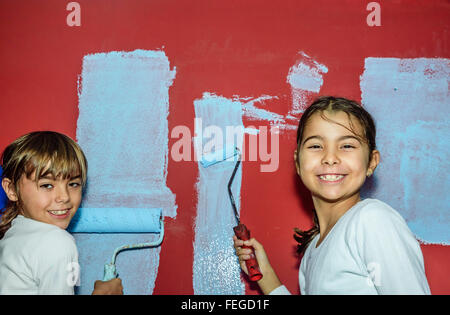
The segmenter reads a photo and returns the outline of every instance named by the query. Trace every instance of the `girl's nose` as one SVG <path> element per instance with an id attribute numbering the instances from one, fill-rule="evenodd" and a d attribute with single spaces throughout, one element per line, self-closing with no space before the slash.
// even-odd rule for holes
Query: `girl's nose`
<path id="1" fill-rule="evenodd" d="M 322 159 L 322 164 L 326 164 L 331 166 L 332 165 L 341 163 L 339 158 L 336 154 L 334 150 L 327 150 L 324 155 Z"/>
<path id="2" fill-rule="evenodd" d="M 55 199 L 57 203 L 58 202 L 64 203 L 69 201 L 70 199 L 70 195 L 68 191 L 67 187 L 58 187 L 56 190 L 56 195 Z"/>

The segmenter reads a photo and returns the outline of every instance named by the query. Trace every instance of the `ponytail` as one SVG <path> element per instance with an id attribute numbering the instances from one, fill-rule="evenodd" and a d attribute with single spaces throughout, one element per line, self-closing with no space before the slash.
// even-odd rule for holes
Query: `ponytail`
<path id="1" fill-rule="evenodd" d="M 297 249 L 297 253 L 300 254 L 304 253 L 309 244 L 313 239 L 315 236 L 319 234 L 319 224 L 316 212 L 317 211 L 313 210 L 314 216 L 314 225 L 311 229 L 307 230 L 304 231 L 297 228 L 294 228 L 294 230 L 295 234 L 293 235 L 294 239 L 298 242 Z"/>

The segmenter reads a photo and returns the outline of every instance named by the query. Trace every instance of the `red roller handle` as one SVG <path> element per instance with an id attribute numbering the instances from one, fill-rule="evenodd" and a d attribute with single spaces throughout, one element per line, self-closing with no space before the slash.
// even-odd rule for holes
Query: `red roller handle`
<path id="1" fill-rule="evenodd" d="M 251 258 L 245 261 L 247 269 L 248 269 L 249 275 L 251 281 L 256 281 L 260 280 L 263 276 L 260 270 L 258 263 L 256 259 L 255 253 L 253 248 L 249 246 L 243 246 L 243 248 L 247 248 L 252 249 Z M 233 228 L 236 237 L 244 241 L 249 240 L 250 238 L 250 232 L 244 224 L 239 223 L 236 227 Z"/>

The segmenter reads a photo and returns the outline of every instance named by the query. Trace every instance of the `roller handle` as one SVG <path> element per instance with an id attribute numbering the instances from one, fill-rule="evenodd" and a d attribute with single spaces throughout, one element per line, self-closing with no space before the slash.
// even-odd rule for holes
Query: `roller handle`
<path id="1" fill-rule="evenodd" d="M 117 277 L 117 274 L 115 265 L 113 263 L 109 263 L 104 265 L 104 272 L 103 281 L 108 281 L 113 279 Z"/>
<path id="2" fill-rule="evenodd" d="M 263 276 L 260 270 L 255 254 L 253 247 L 247 246 L 243 246 L 243 248 L 248 248 L 252 250 L 252 253 L 250 254 L 251 258 L 245 261 L 246 265 L 249 275 L 250 280 L 252 281 L 256 281 L 260 280 Z M 239 223 L 236 227 L 233 228 L 235 234 L 238 239 L 245 241 L 250 239 L 250 232 L 244 224 Z"/>

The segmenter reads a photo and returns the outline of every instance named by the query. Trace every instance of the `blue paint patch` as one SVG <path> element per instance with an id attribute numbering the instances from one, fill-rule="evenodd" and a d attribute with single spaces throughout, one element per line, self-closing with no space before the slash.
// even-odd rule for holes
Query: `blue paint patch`
<path id="1" fill-rule="evenodd" d="M 403 149 L 400 158 L 400 176 L 404 189 L 404 209 L 411 209 L 405 214 L 405 218 L 413 231 L 417 231 L 417 235 L 427 236 L 426 241 L 432 243 L 449 243 L 450 237 L 450 220 L 449 201 L 450 183 L 449 178 L 445 171 L 449 167 L 450 151 L 449 139 L 450 135 L 450 124 L 441 122 L 427 122 L 419 121 L 415 124 L 407 127 L 400 139 Z"/>
<path id="2" fill-rule="evenodd" d="M 176 217 L 175 196 L 166 185 L 168 153 L 168 131 L 169 97 L 168 90 L 175 76 L 175 70 L 171 70 L 168 59 L 163 51 L 151 51 L 137 50 L 132 52 L 113 52 L 88 55 L 83 58 L 83 65 L 81 87 L 79 95 L 79 115 L 77 125 L 77 140 L 87 156 L 89 166 L 88 175 L 88 182 L 81 208 L 123 209 L 133 216 L 133 207 L 146 209 L 161 208 L 163 216 Z M 104 263 L 109 262 L 115 249 L 121 245 L 156 241 L 159 235 L 150 234 L 74 234 L 79 250 L 79 258 L 81 269 L 81 285 L 76 292 L 80 294 L 91 294 L 95 280 L 102 279 Z M 128 251 L 120 254 L 117 258 L 117 269 L 124 285 L 124 294 L 152 294 L 158 270 L 160 247 L 156 248 Z M 123 233 L 130 227 L 125 225 Z M 104 225 L 110 224 L 105 220 Z"/>
<path id="3" fill-rule="evenodd" d="M 225 161 L 211 165 L 206 168 L 201 165 L 201 159 L 199 159 L 199 176 L 197 184 L 198 201 L 195 229 L 193 273 L 193 284 L 194 294 L 204 294 L 221 295 L 225 294 L 238 295 L 245 295 L 245 287 L 240 276 L 241 272 L 237 256 L 235 255 L 232 238 L 233 234 L 233 227 L 237 225 L 227 191 L 227 185 L 236 163 L 232 158 Z M 226 128 L 230 126 L 243 128 L 242 117 L 242 105 L 239 101 L 235 101 L 205 92 L 202 98 L 194 101 L 196 119 L 201 119 L 202 125 L 197 124 L 195 130 L 195 145 L 199 157 L 201 152 L 206 153 L 210 151 L 219 150 L 225 147 L 235 146 L 242 151 L 242 138 L 226 138 Z M 242 178 L 242 166 L 237 170 L 232 187 L 232 191 L 238 210 L 240 205 L 240 193 Z"/>
<path id="4" fill-rule="evenodd" d="M 417 238 L 426 243 L 450 244 L 449 178 L 446 172 L 450 165 L 450 123 L 447 112 L 450 107 L 449 94 L 450 60 L 441 58 L 430 59 L 426 58 L 409 59 L 387 58 L 366 58 L 365 69 L 361 79 L 362 104 L 374 117 L 377 127 L 377 146 L 381 154 L 381 162 L 375 172 L 375 181 L 363 190 L 362 194 L 383 200 L 400 212 Z"/>

